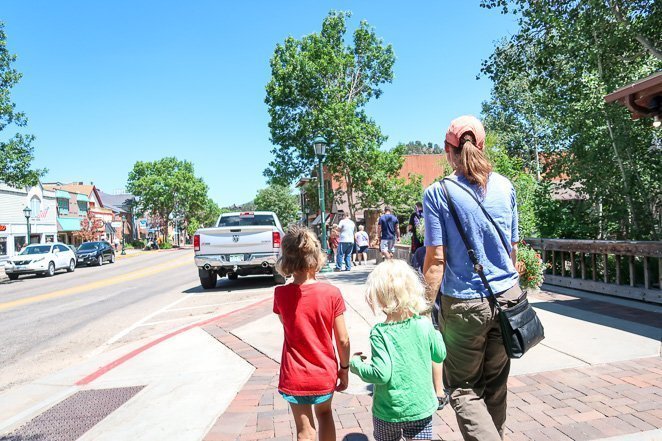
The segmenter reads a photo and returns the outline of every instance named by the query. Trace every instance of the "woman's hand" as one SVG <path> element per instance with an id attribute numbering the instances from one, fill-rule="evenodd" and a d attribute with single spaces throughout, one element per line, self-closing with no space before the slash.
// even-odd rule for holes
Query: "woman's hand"
<path id="1" fill-rule="evenodd" d="M 338 370 L 338 383 L 336 387 L 336 391 L 341 392 L 347 389 L 349 381 L 349 376 L 348 378 L 349 370 L 347 369 L 342 369 L 342 368 Z"/>

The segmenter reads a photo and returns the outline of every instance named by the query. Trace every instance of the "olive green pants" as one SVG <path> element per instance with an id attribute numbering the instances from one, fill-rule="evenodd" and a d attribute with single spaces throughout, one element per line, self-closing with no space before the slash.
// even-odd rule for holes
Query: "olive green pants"
<path id="1" fill-rule="evenodd" d="M 464 300 L 442 295 L 440 318 L 440 330 L 443 335 L 447 351 L 447 356 L 444 362 L 444 385 L 451 390 L 450 403 L 455 411 L 460 430 L 465 440 L 478 441 L 499 441 L 503 439 L 503 428 L 506 420 L 507 406 L 507 383 L 510 367 L 510 361 L 505 351 L 498 320 L 495 312 L 486 298 L 480 299 Z M 506 305 L 509 301 L 515 301 L 522 294 L 518 285 L 498 296 L 500 305 Z"/>

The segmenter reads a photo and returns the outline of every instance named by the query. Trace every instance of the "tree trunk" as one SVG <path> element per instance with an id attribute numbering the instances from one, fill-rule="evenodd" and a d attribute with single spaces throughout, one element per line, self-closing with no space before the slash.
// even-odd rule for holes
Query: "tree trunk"
<path id="1" fill-rule="evenodd" d="M 346 192 L 350 218 L 355 221 L 354 196 L 353 192 L 354 192 L 353 186 L 350 175 L 348 170 L 345 174 L 345 179 L 347 188 L 347 192 Z"/>
<path id="2" fill-rule="evenodd" d="M 610 118 L 603 103 L 602 110 L 607 126 L 609 136 L 621 176 L 623 182 L 624 194 L 630 218 L 634 227 L 635 231 L 639 231 L 639 226 L 637 214 L 633 204 L 627 175 L 614 134 Z M 605 83 L 603 73 L 603 69 L 601 57 L 598 50 L 597 59 L 597 66 L 600 79 L 604 88 Z M 598 41 L 596 31 L 593 30 L 594 41 L 597 49 L 598 47 Z"/>
<path id="3" fill-rule="evenodd" d="M 652 42 L 643 35 L 634 33 L 631 29 L 631 23 L 623 14 L 620 6 L 616 0 L 611 1 L 611 7 L 617 20 L 630 32 L 632 33 L 634 37 L 642 46 L 648 52 L 659 60 L 662 60 L 662 51 L 656 48 Z"/>

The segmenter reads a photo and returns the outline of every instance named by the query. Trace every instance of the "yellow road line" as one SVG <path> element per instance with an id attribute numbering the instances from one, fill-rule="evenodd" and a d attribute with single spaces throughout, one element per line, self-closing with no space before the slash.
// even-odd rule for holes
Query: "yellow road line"
<path id="1" fill-rule="evenodd" d="M 57 298 L 69 296 L 80 293 L 138 279 L 183 266 L 193 264 L 191 256 L 189 255 L 178 259 L 175 259 L 168 263 L 144 269 L 134 271 L 124 274 L 78 286 L 24 298 L 4 303 L 0 303 L 0 312 L 15 308 L 21 306 Z"/>

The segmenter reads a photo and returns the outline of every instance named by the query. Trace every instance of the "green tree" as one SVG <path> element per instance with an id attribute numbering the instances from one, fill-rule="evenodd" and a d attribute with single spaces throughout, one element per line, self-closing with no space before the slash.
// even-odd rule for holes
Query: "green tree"
<path id="1" fill-rule="evenodd" d="M 579 192 L 599 214 L 596 219 L 600 226 L 600 237 L 639 239 L 659 238 L 662 192 L 659 176 L 662 172 L 662 159 L 650 149 L 655 136 L 650 121 L 632 121 L 629 112 L 620 105 L 605 104 L 604 96 L 613 90 L 642 78 L 662 68 L 660 33 L 662 26 L 662 3 L 652 0 L 590 0 L 579 2 L 572 0 L 482 0 L 483 6 L 517 14 L 520 28 L 512 37 L 499 43 L 491 57 L 484 62 L 482 70 L 494 83 L 492 98 L 484 108 L 488 125 L 507 141 L 509 153 L 517 153 L 530 163 L 531 152 L 539 150 L 545 154 L 544 169 L 546 178 L 561 177 L 565 187 Z"/>
<path id="2" fill-rule="evenodd" d="M 206 228 L 215 226 L 219 216 L 228 210 L 221 208 L 212 198 L 207 198 L 207 200 L 198 212 L 192 213 L 187 221 L 187 230 L 190 235 L 194 234 L 194 232 L 200 228 Z"/>
<path id="3" fill-rule="evenodd" d="M 404 143 L 404 147 L 403 154 L 408 155 L 438 154 L 443 153 L 443 149 L 437 144 L 434 144 L 430 142 L 426 143 L 421 143 L 423 142 L 416 140 L 418 141 L 411 141 L 405 144 Z"/>
<path id="4" fill-rule="evenodd" d="M 354 208 L 357 202 L 357 194 L 366 189 L 362 185 L 366 180 L 356 178 L 357 168 L 372 164 L 361 158 L 380 154 L 379 146 L 386 140 L 379 127 L 366 115 L 365 106 L 371 99 L 381 96 L 381 86 L 392 81 L 395 57 L 391 45 L 384 45 L 367 22 L 362 21 L 353 34 L 352 46 L 345 43 L 346 23 L 351 13 L 333 11 L 323 20 L 321 32 L 308 35 L 300 39 L 288 37 L 283 44 L 277 45 L 270 63 L 272 76 L 266 87 L 266 103 L 269 108 L 271 141 L 276 146 L 272 151 L 274 157 L 265 173 L 271 183 L 288 186 L 297 179 L 308 174 L 316 163 L 311 141 L 318 135 L 324 136 L 330 144 L 325 163 L 332 175 L 342 177 L 347 188 L 344 194 L 350 207 L 350 216 L 354 217 Z"/>
<path id="5" fill-rule="evenodd" d="M 201 213 L 208 202 L 207 193 L 207 186 L 202 179 L 195 177 L 193 164 L 187 161 L 181 161 L 174 157 L 167 157 L 159 160 L 148 162 L 139 161 L 135 163 L 127 182 L 127 190 L 137 197 L 137 212 L 142 213 L 149 212 L 156 215 L 163 220 L 165 237 L 168 238 L 168 219 L 175 217 L 190 222 L 196 213 Z"/>
<path id="6" fill-rule="evenodd" d="M 274 184 L 266 188 L 259 190 L 254 200 L 255 206 L 257 211 L 272 211 L 276 213 L 283 227 L 285 227 L 297 221 L 297 215 L 300 210 L 299 204 L 297 196 L 292 194 L 289 188 L 284 186 Z"/>
<path id="7" fill-rule="evenodd" d="M 46 169 L 32 169 L 31 164 L 34 159 L 34 148 L 32 144 L 35 138 L 31 135 L 17 133 L 7 140 L 0 140 L 0 180 L 11 186 L 18 187 L 36 185 L 40 177 L 46 173 Z M 16 55 L 10 53 L 7 48 L 4 23 L 0 22 L 0 132 L 12 124 L 20 128 L 27 126 L 27 119 L 25 114 L 16 110 L 11 98 L 11 89 L 18 83 L 23 75 L 12 67 L 16 59 Z"/>

